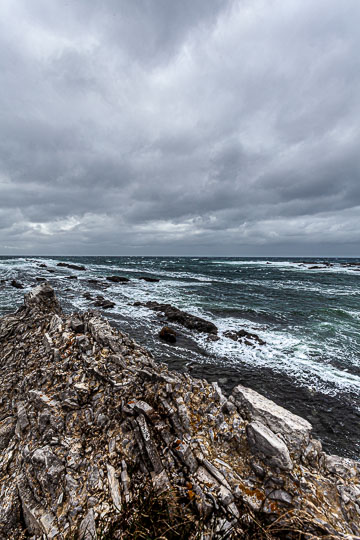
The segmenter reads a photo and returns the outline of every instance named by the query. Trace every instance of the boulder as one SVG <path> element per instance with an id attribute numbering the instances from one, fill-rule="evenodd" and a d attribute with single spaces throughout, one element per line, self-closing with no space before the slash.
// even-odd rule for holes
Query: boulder
<path id="1" fill-rule="evenodd" d="M 262 346 L 266 344 L 257 334 L 251 333 L 243 329 L 237 331 L 225 331 L 224 336 L 235 341 L 237 341 L 253 347 L 257 344 Z"/>
<path id="2" fill-rule="evenodd" d="M 270 466 L 274 466 L 284 470 L 292 470 L 293 466 L 286 444 L 267 427 L 262 422 L 254 421 L 247 425 L 246 430 L 248 443 L 253 454 L 261 456 Z"/>
<path id="3" fill-rule="evenodd" d="M 215 324 L 211 322 L 196 316 L 188 313 L 168 304 L 161 304 L 157 302 L 153 301 L 149 301 L 144 305 L 148 308 L 159 312 L 163 312 L 167 320 L 180 324 L 191 330 L 195 330 L 201 332 L 212 334 L 217 334 L 218 330 Z"/>
<path id="4" fill-rule="evenodd" d="M 15 280 L 12 280 L 10 283 L 11 286 L 18 289 L 24 289 L 24 286 L 22 284 Z"/>
<path id="5" fill-rule="evenodd" d="M 77 318 L 75 318 L 71 320 L 71 326 L 72 330 L 76 333 L 83 333 L 85 329 L 83 321 Z"/>
<path id="6" fill-rule="evenodd" d="M 167 326 L 165 326 L 160 330 L 159 335 L 160 339 L 161 339 L 168 342 L 169 343 L 175 343 L 176 341 L 176 331 L 171 328 Z"/>
<path id="7" fill-rule="evenodd" d="M 238 385 L 233 391 L 232 395 L 240 413 L 246 416 L 249 420 L 263 422 L 274 434 L 280 434 L 285 440 L 291 452 L 298 456 L 301 454 L 303 449 L 308 445 L 312 428 L 311 424 L 306 420 L 277 405 L 272 401 L 251 389 Z"/>
<path id="8" fill-rule="evenodd" d="M 96 307 L 100 307 L 104 309 L 110 309 L 114 307 L 115 305 L 115 303 L 109 300 L 102 298 L 96 298 L 98 299 L 94 302 L 94 306 Z"/>
<path id="9" fill-rule="evenodd" d="M 148 277 L 146 276 L 142 276 L 138 278 L 147 282 L 158 282 L 161 280 L 157 278 Z"/>
<path id="10" fill-rule="evenodd" d="M 26 307 L 32 307 L 36 306 L 41 309 L 47 311 L 45 310 L 49 309 L 55 312 L 60 311 L 60 306 L 58 301 L 52 288 L 47 282 L 39 285 L 34 288 L 27 294 L 25 294 L 24 301 Z"/>

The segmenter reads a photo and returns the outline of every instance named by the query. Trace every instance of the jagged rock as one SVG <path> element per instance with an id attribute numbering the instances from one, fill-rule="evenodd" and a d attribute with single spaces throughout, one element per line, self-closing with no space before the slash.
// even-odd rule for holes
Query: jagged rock
<path id="1" fill-rule="evenodd" d="M 119 482 L 116 476 L 116 472 L 114 468 L 114 467 L 109 464 L 107 464 L 107 474 L 108 478 L 109 488 L 114 505 L 117 511 L 121 512 L 122 505 L 121 500 L 121 496 L 120 491 Z"/>
<path id="2" fill-rule="evenodd" d="M 60 311 L 60 306 L 56 298 L 54 291 L 48 283 L 44 283 L 32 289 L 29 293 L 24 296 L 24 300 L 25 306 L 30 308 L 35 306 L 41 309 L 51 310 L 55 312 Z"/>
<path id="3" fill-rule="evenodd" d="M 254 346 L 257 344 L 262 346 L 266 344 L 257 334 L 251 333 L 243 329 L 237 331 L 225 331 L 224 336 L 234 341 L 240 342 L 250 346 Z"/>
<path id="4" fill-rule="evenodd" d="M 29 426 L 29 422 L 26 411 L 24 401 L 19 401 L 16 406 L 17 408 L 18 424 L 21 432 L 25 432 L 28 426 Z"/>
<path id="5" fill-rule="evenodd" d="M 312 428 L 311 424 L 304 419 L 288 411 L 251 389 L 238 385 L 233 391 L 232 395 L 241 413 L 245 415 L 251 420 L 257 420 L 263 423 L 274 433 L 283 436 L 291 452 L 299 456 L 304 448 L 308 445 Z"/>
<path id="6" fill-rule="evenodd" d="M 20 537 L 22 531 L 18 525 L 20 521 L 20 504 L 17 487 L 13 482 L 12 484 L 4 485 L 1 488 L 0 522 L 0 540 L 6 540 L 12 538 L 16 538 Z"/>
<path id="7" fill-rule="evenodd" d="M 157 282 L 161 281 L 159 280 L 161 279 L 149 277 L 145 276 L 142 276 L 138 278 L 147 282 L 153 282 L 151 283 Z"/>
<path id="8" fill-rule="evenodd" d="M 290 470 L 293 468 L 288 449 L 284 442 L 262 423 L 255 421 L 247 425 L 246 431 L 249 444 L 253 453 L 261 455 L 270 465 L 278 467 L 284 470 Z"/>
<path id="9" fill-rule="evenodd" d="M 79 529 L 79 540 L 97 540 L 97 533 L 96 529 L 95 518 L 93 509 L 89 509 L 89 510 L 80 524 Z"/>
<path id="10" fill-rule="evenodd" d="M 10 440 L 14 434 L 15 430 L 16 420 L 14 417 L 10 416 L 1 421 L 0 424 L 0 450 L 4 450 L 8 445 Z"/>
<path id="11" fill-rule="evenodd" d="M 107 276 L 106 279 L 111 282 L 116 283 L 125 283 L 130 281 L 129 278 L 118 276 Z"/>
<path id="12" fill-rule="evenodd" d="M 84 322 L 77 318 L 73 318 L 71 322 L 71 326 L 72 330 L 74 330 L 75 333 L 83 333 L 85 329 Z"/>
<path id="13" fill-rule="evenodd" d="M 47 539 L 53 539 L 60 533 L 56 525 L 56 519 L 52 512 L 47 510 L 32 497 L 31 490 L 27 487 L 23 477 L 20 477 L 20 480 L 18 484 L 18 492 L 22 508 L 22 512 L 27 529 L 29 533 L 41 538 L 44 533 Z"/>
<path id="14" fill-rule="evenodd" d="M 176 322 L 184 326 L 189 329 L 207 333 L 212 334 L 217 334 L 218 329 L 212 322 L 208 321 L 196 316 L 192 315 L 177 308 L 168 304 L 159 304 L 158 302 L 150 301 L 144 305 L 148 308 L 159 312 L 163 312 L 168 321 Z"/>
<path id="15" fill-rule="evenodd" d="M 176 331 L 171 328 L 167 326 L 165 326 L 160 330 L 159 335 L 160 339 L 161 339 L 168 342 L 169 343 L 175 343 L 176 341 Z"/>
<path id="16" fill-rule="evenodd" d="M 353 460 L 332 455 L 325 456 L 325 466 L 326 470 L 343 478 L 355 477 L 360 469 L 360 466 L 356 464 Z"/>
<path id="17" fill-rule="evenodd" d="M 288 505 L 292 504 L 293 497 L 287 492 L 283 490 L 273 490 L 268 495 L 270 499 L 284 503 Z"/>

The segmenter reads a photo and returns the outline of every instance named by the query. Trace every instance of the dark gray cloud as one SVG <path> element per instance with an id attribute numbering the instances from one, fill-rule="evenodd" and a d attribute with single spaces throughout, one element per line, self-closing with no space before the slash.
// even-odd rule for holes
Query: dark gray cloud
<path id="1" fill-rule="evenodd" d="M 359 0 L 287 0 L 186 0 L 177 3 L 166 0 L 75 0 L 68 3 L 57 0 L 2 0 L 0 7 L 0 254 L 4 253 L 285 255 L 289 254 L 358 255 L 359 239 L 360 189 L 359 125 L 360 109 L 360 35 L 358 31 L 360 8 Z"/>

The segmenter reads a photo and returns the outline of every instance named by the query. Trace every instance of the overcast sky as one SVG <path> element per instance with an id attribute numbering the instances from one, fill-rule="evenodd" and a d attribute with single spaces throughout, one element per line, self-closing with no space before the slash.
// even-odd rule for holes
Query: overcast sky
<path id="1" fill-rule="evenodd" d="M 360 0 L 0 0 L 0 254 L 227 255 L 347 255 L 360 256 Z"/>

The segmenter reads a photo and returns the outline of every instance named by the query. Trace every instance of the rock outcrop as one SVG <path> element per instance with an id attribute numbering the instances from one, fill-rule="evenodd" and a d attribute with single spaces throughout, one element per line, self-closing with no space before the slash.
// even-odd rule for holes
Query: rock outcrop
<path id="1" fill-rule="evenodd" d="M 69 263 L 61 262 L 56 265 L 56 266 L 81 271 L 85 271 L 86 269 L 86 267 L 82 265 L 77 265 Z M 42 266 L 41 264 L 40 266 Z"/>
<path id="2" fill-rule="evenodd" d="M 114 283 L 126 283 L 130 281 L 129 278 L 124 277 L 120 276 L 107 276 L 106 279 L 107 280 Z"/>
<path id="3" fill-rule="evenodd" d="M 215 324 L 202 318 L 193 315 L 179 309 L 169 304 L 161 304 L 155 301 L 150 301 L 143 305 L 153 311 L 162 312 L 167 320 L 171 322 L 175 322 L 191 330 L 195 330 L 197 331 L 217 335 L 218 330 Z"/>
<path id="4" fill-rule="evenodd" d="M 0 319 L 0 494 L 0 539 L 38 538 L 91 540 L 107 533 L 109 538 L 157 537 L 170 538 L 201 538 L 350 538 L 360 534 L 360 509 L 359 466 L 358 462 L 324 454 L 320 442 L 312 439 L 310 424 L 246 388 L 238 386 L 228 399 L 218 385 L 170 371 L 126 335 L 110 326 L 97 312 L 69 315 L 63 313 L 51 287 L 44 283 L 25 295 L 25 303 L 17 312 Z"/>

